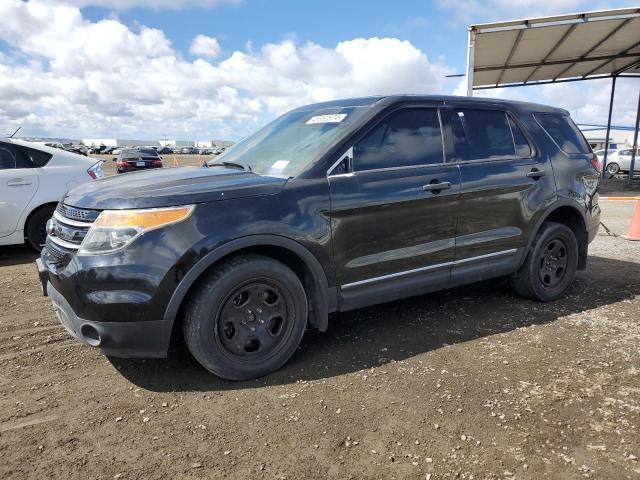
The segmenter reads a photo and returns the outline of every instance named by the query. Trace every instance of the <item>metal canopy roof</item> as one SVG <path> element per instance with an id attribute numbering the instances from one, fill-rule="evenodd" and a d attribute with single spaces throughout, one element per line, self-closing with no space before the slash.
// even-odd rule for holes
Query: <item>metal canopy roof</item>
<path id="1" fill-rule="evenodd" d="M 475 89 L 550 83 L 572 79 L 606 78 L 626 73 L 640 73 L 640 8 L 621 9 L 474 25 L 469 27 L 469 38 L 467 68 L 468 90 Z"/>

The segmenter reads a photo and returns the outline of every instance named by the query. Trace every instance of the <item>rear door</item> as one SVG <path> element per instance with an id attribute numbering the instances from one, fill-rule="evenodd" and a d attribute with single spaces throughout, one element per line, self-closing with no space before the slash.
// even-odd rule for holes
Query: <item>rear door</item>
<path id="1" fill-rule="evenodd" d="M 0 237 L 8 236 L 15 232 L 20 218 L 25 209 L 36 193 L 39 180 L 36 167 L 26 153 L 32 149 L 26 149 L 11 143 L 0 142 Z"/>
<path id="2" fill-rule="evenodd" d="M 511 272 L 516 266 L 531 234 L 531 226 L 547 205 L 556 199 L 554 176 L 549 159 L 541 154 L 515 115 L 500 108 L 454 106 L 448 110 L 447 116 L 455 149 L 456 162 L 460 169 L 461 181 L 461 191 L 456 238 L 455 260 L 452 270 L 452 284 L 466 283 Z"/>
<path id="3" fill-rule="evenodd" d="M 358 296 L 364 291 L 370 298 L 362 303 L 372 303 L 371 294 L 379 302 L 419 292 L 428 286 L 441 287 L 449 281 L 451 263 L 453 259 L 456 216 L 460 184 L 458 166 L 445 163 L 441 120 L 437 105 L 401 108 L 389 113 L 367 129 L 349 150 L 344 159 L 329 172 L 331 200 L 332 238 L 337 280 L 348 308 L 358 306 Z"/>

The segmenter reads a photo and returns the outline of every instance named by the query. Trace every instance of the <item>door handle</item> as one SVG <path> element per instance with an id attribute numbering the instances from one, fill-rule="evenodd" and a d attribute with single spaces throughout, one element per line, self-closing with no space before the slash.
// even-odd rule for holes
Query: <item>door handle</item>
<path id="1" fill-rule="evenodd" d="M 22 186 L 31 185 L 32 182 L 24 179 L 22 178 L 15 178 L 8 181 L 7 182 L 7 186 Z"/>
<path id="2" fill-rule="evenodd" d="M 545 176 L 547 174 L 543 171 L 542 171 L 535 169 L 533 169 L 525 175 L 529 178 L 538 179 Z"/>
<path id="3" fill-rule="evenodd" d="M 451 187 L 451 183 L 449 182 L 440 182 L 438 183 L 431 183 L 427 184 L 422 187 L 423 191 L 438 191 L 448 189 L 452 188 Z"/>

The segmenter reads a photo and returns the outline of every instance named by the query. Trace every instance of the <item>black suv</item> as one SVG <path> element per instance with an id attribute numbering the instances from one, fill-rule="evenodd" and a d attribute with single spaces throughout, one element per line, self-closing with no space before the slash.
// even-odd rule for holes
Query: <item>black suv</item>
<path id="1" fill-rule="evenodd" d="M 556 299 L 570 287 L 577 270 L 586 268 L 588 243 L 595 237 L 599 223 L 597 158 L 564 109 L 509 101 L 437 96 L 391 96 L 350 99 L 306 106 L 287 113 L 203 167 L 164 169 L 104 179 L 74 188 L 58 205 L 41 259 L 37 261 L 45 294 L 50 296 L 63 325 L 83 343 L 101 347 L 106 355 L 129 357 L 166 357 L 171 337 L 181 330 L 189 350 L 206 369 L 226 379 L 248 379 L 267 374 L 282 366 L 295 352 L 307 327 L 326 330 L 329 314 L 496 277 L 510 276 L 516 293 L 542 302 Z"/>

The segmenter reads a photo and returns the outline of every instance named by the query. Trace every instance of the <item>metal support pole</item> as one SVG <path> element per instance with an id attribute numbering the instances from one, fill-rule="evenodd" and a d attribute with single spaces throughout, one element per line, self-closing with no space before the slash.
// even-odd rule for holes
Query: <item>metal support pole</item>
<path id="1" fill-rule="evenodd" d="M 605 150 L 602 168 L 602 177 L 604 177 L 606 170 L 607 159 L 608 155 L 609 145 L 610 130 L 612 118 L 612 112 L 613 108 L 615 91 L 617 76 L 613 76 L 611 91 L 610 102 L 608 116 L 607 127 L 605 141 Z"/>
<path id="2" fill-rule="evenodd" d="M 467 60 L 466 78 L 467 80 L 467 96 L 471 97 L 473 94 L 474 72 L 475 50 L 475 41 L 476 33 L 473 28 L 469 28 L 468 33 Z"/>
<path id="3" fill-rule="evenodd" d="M 638 97 L 638 103 L 634 133 L 634 137 L 632 145 L 632 153 L 630 165 L 629 175 L 628 182 L 630 186 L 634 178 L 635 165 L 636 154 L 638 147 L 638 134 L 640 123 L 640 90 L 639 88 Z"/>

